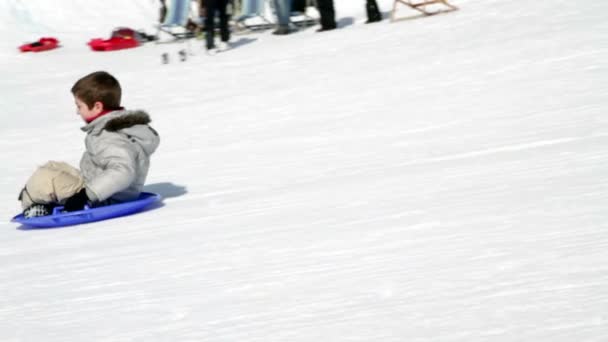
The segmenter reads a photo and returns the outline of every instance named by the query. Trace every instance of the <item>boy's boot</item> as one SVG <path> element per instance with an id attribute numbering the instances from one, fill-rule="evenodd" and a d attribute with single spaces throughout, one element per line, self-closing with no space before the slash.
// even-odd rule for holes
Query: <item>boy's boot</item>
<path id="1" fill-rule="evenodd" d="M 35 204 L 30 207 L 24 210 L 23 214 L 25 218 L 30 218 L 42 216 L 46 216 L 51 214 L 53 209 L 53 206 L 49 205 L 39 204 Z"/>
<path id="2" fill-rule="evenodd" d="M 370 23 L 377 22 L 382 20 L 382 16 L 377 5 L 376 0 L 367 0 L 366 3 L 366 8 L 368 20 L 367 19 L 366 23 Z"/>

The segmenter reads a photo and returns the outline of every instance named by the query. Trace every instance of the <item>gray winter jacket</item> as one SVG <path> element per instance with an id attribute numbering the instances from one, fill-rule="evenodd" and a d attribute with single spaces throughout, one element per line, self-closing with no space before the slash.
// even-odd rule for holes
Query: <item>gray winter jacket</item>
<path id="1" fill-rule="evenodd" d="M 86 150 L 81 159 L 80 164 L 81 173 L 85 180 L 86 191 L 88 196 L 93 202 L 107 200 L 126 201 L 136 199 L 142 190 L 149 168 L 150 156 L 158 147 L 160 140 L 158 133 L 148 125 L 151 121 L 147 113 L 143 111 L 135 111 L 119 110 L 103 115 L 81 129 L 87 133 L 85 140 Z"/>

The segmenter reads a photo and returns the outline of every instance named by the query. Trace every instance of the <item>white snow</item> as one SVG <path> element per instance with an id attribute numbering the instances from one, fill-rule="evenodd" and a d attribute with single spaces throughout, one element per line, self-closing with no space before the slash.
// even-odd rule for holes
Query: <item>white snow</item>
<path id="1" fill-rule="evenodd" d="M 0 109 L 0 203 L 0 342 L 131 341 L 608 341 L 608 45 L 608 2 L 595 0 L 569 1 L 453 0 L 460 11 L 421 19 L 365 25 L 364 0 L 335 0 L 342 29 L 320 34 L 311 29 L 281 38 L 266 33 L 234 36 L 237 48 L 212 57 L 204 54 L 203 41 L 147 46 L 131 50 L 95 54 L 85 44 L 90 38 L 107 37 L 115 26 L 151 29 L 157 17 L 157 1 L 3 0 L 0 4 Z M 78 78 L 95 70 L 108 70 L 122 82 L 125 107 L 148 109 L 163 140 L 153 159 L 147 189 L 164 194 L 163 206 L 135 215 L 87 225 L 59 229 L 25 230 L 8 220 L 20 211 L 17 194 L 35 167 L 51 159 L 78 165 L 84 138 L 69 89 Z M 16 46 L 46 35 L 59 37 L 63 47 L 40 54 L 18 54 Z M 176 51 L 188 47 L 194 55 L 180 64 Z M 171 54 L 171 64 L 161 65 L 163 51 Z M 382 11 L 389 12 L 393 1 L 381 0 Z"/>

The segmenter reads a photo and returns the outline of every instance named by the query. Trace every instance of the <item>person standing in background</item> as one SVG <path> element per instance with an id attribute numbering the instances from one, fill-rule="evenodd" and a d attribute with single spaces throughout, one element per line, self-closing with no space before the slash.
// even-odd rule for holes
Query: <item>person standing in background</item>
<path id="1" fill-rule="evenodd" d="M 160 6 L 159 15 L 159 22 L 162 24 L 164 22 L 167 12 L 166 0 L 160 0 L 161 8 Z"/>
<path id="2" fill-rule="evenodd" d="M 286 35 L 292 32 L 290 25 L 291 4 L 291 0 L 273 0 L 273 3 L 277 19 L 278 24 L 276 29 L 272 34 L 279 35 Z"/>
<path id="3" fill-rule="evenodd" d="M 378 22 L 382 20 L 382 15 L 379 10 L 376 0 L 366 0 L 366 9 L 368 21 L 367 19 L 366 23 L 369 23 Z"/>
<path id="4" fill-rule="evenodd" d="M 206 15 L 205 20 L 206 47 L 209 54 L 214 54 L 218 50 L 222 51 L 228 49 L 228 42 L 230 38 L 230 31 L 228 25 L 228 17 L 227 10 L 228 0 L 205 0 L 204 2 Z M 220 21 L 220 35 L 221 41 L 216 48 L 214 43 L 215 23 L 215 17 L 217 11 Z"/>
<path id="5" fill-rule="evenodd" d="M 322 32 L 335 29 L 337 26 L 335 20 L 335 12 L 333 2 L 333 0 L 317 0 L 317 5 L 320 16 L 321 28 L 316 31 L 318 32 Z"/>

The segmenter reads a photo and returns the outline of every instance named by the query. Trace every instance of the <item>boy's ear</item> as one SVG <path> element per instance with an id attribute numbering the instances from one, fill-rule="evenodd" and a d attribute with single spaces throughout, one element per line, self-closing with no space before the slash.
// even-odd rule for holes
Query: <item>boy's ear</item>
<path id="1" fill-rule="evenodd" d="M 104 110 L 104 106 L 102 102 L 98 101 L 96 102 L 95 102 L 92 109 L 97 112 L 99 113 L 103 111 Z"/>

